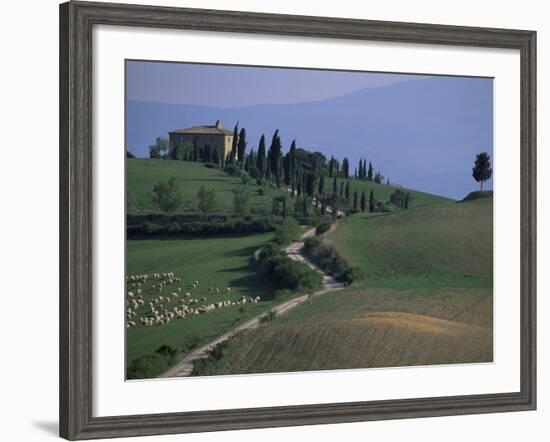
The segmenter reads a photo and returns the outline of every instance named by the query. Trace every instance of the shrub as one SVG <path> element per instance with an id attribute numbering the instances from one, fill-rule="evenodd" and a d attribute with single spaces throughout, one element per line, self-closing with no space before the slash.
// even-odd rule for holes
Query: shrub
<path id="1" fill-rule="evenodd" d="M 259 255 L 259 262 L 260 266 L 265 273 L 272 278 L 276 288 L 283 290 L 289 290 L 293 292 L 312 292 L 321 288 L 322 284 L 322 275 L 304 263 L 295 261 L 289 258 L 284 252 L 280 250 L 277 244 L 269 243 L 262 250 Z"/>
<path id="2" fill-rule="evenodd" d="M 306 254 L 311 251 L 321 243 L 320 239 L 316 237 L 309 237 L 305 239 L 303 249 Z"/>
<path id="3" fill-rule="evenodd" d="M 224 169 L 223 169 L 226 174 L 233 176 L 239 176 L 241 171 L 240 170 L 236 165 L 228 162 L 228 163 L 225 164 Z"/>
<path id="4" fill-rule="evenodd" d="M 258 195 L 263 196 L 265 193 L 264 189 L 261 187 L 259 188 L 258 189 Z"/>
<path id="5" fill-rule="evenodd" d="M 251 179 L 248 173 L 243 171 L 241 173 L 241 180 L 244 185 L 247 185 L 250 181 Z"/>
<path id="6" fill-rule="evenodd" d="M 162 356 L 165 356 L 171 358 L 175 358 L 178 352 L 178 350 L 166 344 L 161 345 L 158 349 L 154 352 Z"/>
<path id="7" fill-rule="evenodd" d="M 261 316 L 259 322 L 261 323 L 265 323 L 273 321 L 276 317 L 276 312 L 271 310 L 264 314 L 266 315 Z"/>
<path id="8" fill-rule="evenodd" d="M 331 227 L 332 223 L 330 221 L 326 220 L 322 220 L 317 226 L 315 231 L 316 235 L 323 235 L 321 234 L 328 232 Z"/>
<path id="9" fill-rule="evenodd" d="M 172 213 L 178 210 L 183 201 L 183 196 L 175 178 L 172 178 L 166 182 L 159 182 L 152 188 L 153 195 L 152 199 L 154 204 L 158 206 L 161 211 L 168 213 Z"/>
<path id="10" fill-rule="evenodd" d="M 295 219 L 291 217 L 287 217 L 280 225 L 276 227 L 275 232 L 274 241 L 281 245 L 287 244 L 298 238 L 300 234 L 300 228 L 298 223 Z"/>
<path id="11" fill-rule="evenodd" d="M 143 355 L 133 360 L 127 367 L 127 379 L 143 379 L 156 377 L 167 370 L 174 364 L 178 350 L 166 344 L 164 344 L 153 353 Z"/>
<path id="12" fill-rule="evenodd" d="M 364 276 L 360 268 L 352 265 L 346 260 L 338 254 L 334 247 L 329 243 L 318 238 L 308 238 L 304 244 L 304 253 L 321 268 L 326 272 L 330 274 L 338 281 L 348 284 L 348 285 Z"/>
<path id="13" fill-rule="evenodd" d="M 181 348 L 183 353 L 184 352 L 192 350 L 198 346 L 200 342 L 200 337 L 196 335 L 191 335 L 187 337 L 186 338 L 183 343 Z"/>

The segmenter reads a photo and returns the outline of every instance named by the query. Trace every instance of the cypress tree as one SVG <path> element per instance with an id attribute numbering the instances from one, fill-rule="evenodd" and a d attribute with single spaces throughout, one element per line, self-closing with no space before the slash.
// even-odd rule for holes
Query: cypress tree
<path id="1" fill-rule="evenodd" d="M 374 193 L 372 189 L 371 188 L 369 199 L 369 212 L 371 212 L 371 213 L 375 211 L 375 204 Z"/>
<path id="2" fill-rule="evenodd" d="M 349 178 L 349 160 L 346 158 L 344 158 L 342 164 L 342 173 L 344 178 Z"/>
<path id="3" fill-rule="evenodd" d="M 265 178 L 269 180 L 270 178 L 271 180 L 271 152 L 270 150 L 267 152 L 266 163 Z"/>
<path id="4" fill-rule="evenodd" d="M 337 193 L 338 187 L 337 182 L 337 178 L 338 177 L 334 176 L 333 183 L 333 195 L 336 195 Z"/>
<path id="5" fill-rule="evenodd" d="M 339 194 L 340 198 L 343 198 L 344 190 L 344 185 L 343 180 L 340 185 L 340 189 Z"/>
<path id="6" fill-rule="evenodd" d="M 262 133 L 259 143 L 258 152 L 256 160 L 256 166 L 259 172 L 260 178 L 265 178 L 267 165 L 267 161 L 265 143 L 265 137 Z"/>
<path id="7" fill-rule="evenodd" d="M 232 147 L 231 151 L 229 155 L 229 161 L 230 163 L 234 163 L 237 157 L 238 143 L 239 135 L 238 137 L 239 130 L 238 125 L 238 121 L 234 128 Z"/>
<path id="8" fill-rule="evenodd" d="M 278 188 L 280 187 L 282 175 L 281 167 L 282 147 L 279 135 L 277 129 L 274 134 L 272 139 L 272 143 L 269 150 L 270 158 L 270 162 L 271 174 L 275 179 Z"/>
<path id="9" fill-rule="evenodd" d="M 290 182 L 293 186 L 295 184 L 294 182 L 297 171 L 298 166 L 297 162 L 296 149 L 296 144 L 295 140 L 292 141 L 289 153 L 289 176 Z"/>
<path id="10" fill-rule="evenodd" d="M 335 167 L 336 161 L 333 155 L 331 158 L 329 162 L 329 172 L 328 170 L 329 175 L 327 175 L 331 178 L 335 176 Z"/>
<path id="11" fill-rule="evenodd" d="M 363 213 L 366 209 L 366 195 L 364 190 L 363 189 L 361 196 L 361 210 Z"/>
<path id="12" fill-rule="evenodd" d="M 353 207 L 354 211 L 357 211 L 358 209 L 358 192 L 356 188 L 354 192 L 353 203 Z"/>
<path id="13" fill-rule="evenodd" d="M 373 181 L 373 168 L 371 162 L 369 162 L 369 164 L 367 176 L 368 181 Z"/>
<path id="14" fill-rule="evenodd" d="M 321 175 L 319 182 L 319 186 L 318 191 L 319 195 L 324 195 L 324 190 L 325 184 L 324 175 Z"/>
<path id="15" fill-rule="evenodd" d="M 237 158 L 241 165 L 241 168 L 243 164 L 244 166 L 245 159 L 246 145 L 247 147 L 246 136 L 246 132 L 245 128 L 241 128 L 239 136 L 238 138 L 237 149 Z"/>
<path id="16" fill-rule="evenodd" d="M 349 200 L 350 194 L 350 186 L 349 179 L 346 183 L 345 190 L 345 198 Z"/>

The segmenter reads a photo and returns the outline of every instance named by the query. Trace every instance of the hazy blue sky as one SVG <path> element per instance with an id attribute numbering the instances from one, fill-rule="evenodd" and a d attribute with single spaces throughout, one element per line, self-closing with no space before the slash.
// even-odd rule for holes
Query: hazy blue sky
<path id="1" fill-rule="evenodd" d="M 284 104 L 314 101 L 337 97 L 358 90 L 424 78 L 420 76 L 394 74 L 279 68 L 252 67 L 179 63 L 158 63 L 135 61 L 128 61 L 127 66 L 127 100 L 210 106 L 221 108 L 246 106 L 260 104 Z"/>

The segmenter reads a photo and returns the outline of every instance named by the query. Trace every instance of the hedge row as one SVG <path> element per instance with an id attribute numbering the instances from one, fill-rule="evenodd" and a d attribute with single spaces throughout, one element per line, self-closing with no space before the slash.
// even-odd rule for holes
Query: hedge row
<path id="1" fill-rule="evenodd" d="M 304 263 L 292 260 L 281 250 L 279 245 L 275 243 L 269 243 L 262 248 L 258 260 L 260 267 L 273 281 L 275 286 L 281 290 L 289 290 L 299 293 L 305 293 L 317 291 L 322 288 L 322 275 Z"/>
<path id="2" fill-rule="evenodd" d="M 355 281 L 362 278 L 364 274 L 361 269 L 351 264 L 337 253 L 336 249 L 329 243 L 317 237 L 310 237 L 305 240 L 303 251 L 306 255 L 322 269 L 334 277 L 337 281 L 345 283 L 349 285 Z"/>
<path id="3" fill-rule="evenodd" d="M 154 237 L 176 237 L 190 235 L 208 235 L 212 236 L 219 235 L 261 233 L 272 231 L 275 229 L 276 223 L 273 219 L 267 217 L 247 219 L 242 218 L 219 220 L 189 221 L 177 220 L 178 219 L 166 220 L 134 222 L 128 222 L 127 229 L 127 235 L 128 239 L 136 239 Z"/>

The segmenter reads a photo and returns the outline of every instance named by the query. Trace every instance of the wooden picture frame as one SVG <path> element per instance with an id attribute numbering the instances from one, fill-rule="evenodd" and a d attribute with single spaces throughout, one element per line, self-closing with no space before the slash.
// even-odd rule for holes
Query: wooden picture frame
<path id="1" fill-rule="evenodd" d="M 536 33 L 532 31 L 464 27 L 315 17 L 81 2 L 71 2 L 60 5 L 60 435 L 69 440 L 211 431 L 438 416 L 531 410 L 536 406 Z M 521 60 L 521 387 L 519 392 L 494 394 L 258 408 L 143 415 L 96 417 L 92 416 L 92 250 L 92 172 L 94 165 L 92 153 L 92 27 L 97 24 L 282 35 L 495 48 L 519 49 Z"/>

